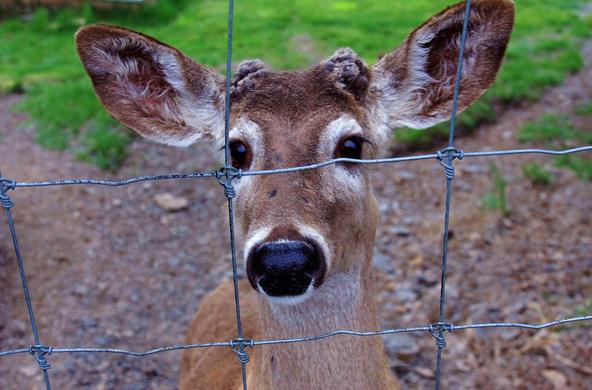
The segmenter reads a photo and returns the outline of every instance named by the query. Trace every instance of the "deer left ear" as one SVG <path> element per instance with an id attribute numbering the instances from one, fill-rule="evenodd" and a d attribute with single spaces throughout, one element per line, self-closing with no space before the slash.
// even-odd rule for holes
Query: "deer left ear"
<path id="1" fill-rule="evenodd" d="M 427 21 L 411 33 L 402 45 L 385 56 L 373 67 L 370 90 L 375 97 L 369 110 L 383 128 L 393 129 L 397 127 L 427 128 L 450 118 L 464 16 L 465 2 L 448 8 Z M 500 67 L 512 30 L 514 18 L 514 3 L 510 0 L 473 0 L 471 9 L 464 55 L 459 100 L 459 113 L 467 108 L 491 86 Z"/>
<path id="2" fill-rule="evenodd" d="M 106 109 L 119 121 L 144 136 L 155 141 L 175 146 L 187 146 L 200 140 L 215 141 L 223 136 L 224 115 L 223 78 L 213 71 L 194 61 L 176 49 L 140 33 L 118 27 L 98 24 L 85 27 L 77 32 L 76 41 L 78 52 L 98 96 Z"/>

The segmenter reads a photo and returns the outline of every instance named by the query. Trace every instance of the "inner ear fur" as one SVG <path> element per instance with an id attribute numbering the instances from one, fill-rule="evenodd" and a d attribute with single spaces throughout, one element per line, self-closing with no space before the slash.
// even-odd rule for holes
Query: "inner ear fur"
<path id="1" fill-rule="evenodd" d="M 221 137 L 223 130 L 223 97 L 222 91 L 223 78 L 205 67 L 195 62 L 176 49 L 140 33 L 118 27 L 98 24 L 85 27 L 77 32 L 76 39 L 77 50 L 99 98 L 104 106 L 116 119 L 146 137 L 156 141 L 177 146 L 186 146 L 200 139 L 213 140 Z"/>
<path id="2" fill-rule="evenodd" d="M 373 68 L 373 83 L 371 87 L 376 96 L 375 114 L 379 116 L 384 125 L 391 129 L 398 127 L 427 128 L 450 118 L 464 16 L 465 1 L 444 10 L 421 25 L 410 34 L 403 44 L 382 58 Z M 491 86 L 500 67 L 512 30 L 514 19 L 514 5 L 512 0 L 473 0 L 471 9 L 463 61 L 463 68 L 459 100 L 459 113 L 467 108 Z"/>

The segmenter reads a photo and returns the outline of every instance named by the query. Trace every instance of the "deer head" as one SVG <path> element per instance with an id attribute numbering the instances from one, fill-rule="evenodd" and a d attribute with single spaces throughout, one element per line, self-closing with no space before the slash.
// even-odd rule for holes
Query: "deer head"
<path id="1" fill-rule="evenodd" d="M 377 157 L 385 147 L 393 129 L 400 127 L 425 128 L 450 118 L 464 10 L 464 4 L 459 4 L 448 8 L 414 30 L 402 44 L 370 67 L 350 49 L 339 49 L 333 56 L 308 70 L 296 72 L 277 72 L 269 69 L 259 60 L 242 62 L 232 84 L 230 148 L 233 167 L 245 170 L 256 170 L 305 165 L 340 157 L 364 159 Z M 350 280 L 354 282 L 369 268 L 378 215 L 365 169 L 360 165 L 341 163 L 317 170 L 279 175 L 242 177 L 236 184 L 238 227 L 244 238 L 243 249 L 248 278 L 254 288 L 273 302 L 294 303 Z M 224 120 L 224 79 L 213 71 L 195 62 L 176 49 L 142 34 L 114 26 L 92 25 L 79 30 L 76 37 L 78 51 L 101 102 L 115 118 L 149 139 L 176 146 L 186 146 L 199 141 L 215 141 L 223 138 Z M 511 0 L 475 0 L 471 11 L 459 101 L 459 111 L 466 109 L 490 87 L 500 66 L 513 25 L 514 8 Z"/>

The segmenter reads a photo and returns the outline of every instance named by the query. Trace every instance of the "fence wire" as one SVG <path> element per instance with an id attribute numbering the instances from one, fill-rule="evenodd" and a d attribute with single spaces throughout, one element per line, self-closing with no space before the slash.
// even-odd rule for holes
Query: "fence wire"
<path id="1" fill-rule="evenodd" d="M 118 180 L 80 179 L 67 179 L 27 182 L 14 180 L 0 175 L 0 203 L 5 210 L 13 244 L 33 337 L 34 344 L 25 348 L 0 351 L 0 357 L 24 354 L 30 354 L 38 363 L 47 390 L 52 388 L 48 371 L 51 366 L 46 356 L 62 353 L 104 353 L 143 357 L 166 352 L 202 348 L 229 348 L 236 354 L 241 367 L 243 389 L 247 390 L 246 369 L 249 359 L 247 348 L 261 347 L 270 345 L 312 342 L 341 335 L 357 337 L 372 337 L 400 333 L 428 333 L 436 340 L 436 365 L 435 390 L 440 388 L 442 373 L 442 351 L 446 346 L 445 332 L 482 328 L 518 328 L 536 330 L 584 321 L 592 321 L 592 314 L 537 324 L 518 323 L 514 322 L 454 325 L 445 321 L 445 291 L 450 215 L 452 195 L 452 181 L 455 176 L 453 161 L 470 157 L 483 157 L 533 154 L 548 155 L 565 155 L 592 151 L 592 145 L 562 150 L 534 149 L 521 149 L 467 152 L 454 148 L 454 136 L 464 50 L 472 1 L 466 0 L 463 26 L 454 92 L 448 147 L 431 154 L 367 160 L 359 160 L 344 158 L 334 159 L 311 165 L 245 172 L 235 169 L 230 165 L 228 136 L 230 123 L 230 86 L 232 63 L 233 14 L 233 0 L 229 0 L 228 17 L 228 35 L 225 104 L 225 152 L 224 167 L 216 171 L 141 176 Z M 381 330 L 367 330 L 341 329 L 326 333 L 293 338 L 260 340 L 244 338 L 241 319 L 236 250 L 233 201 L 235 197 L 234 182 L 244 176 L 283 174 L 308 170 L 314 170 L 340 163 L 369 165 L 402 163 L 427 159 L 434 159 L 443 167 L 446 180 L 446 200 L 444 210 L 444 226 L 442 246 L 441 281 L 438 322 L 422 326 Z M 216 342 L 167 346 L 145 351 L 135 351 L 124 349 L 81 347 L 56 347 L 43 344 L 39 335 L 23 260 L 11 210 L 14 204 L 8 192 L 20 188 L 78 185 L 123 186 L 146 181 L 214 178 L 223 186 L 228 206 L 229 228 L 236 314 L 237 337 L 231 340 L 224 340 Z"/>

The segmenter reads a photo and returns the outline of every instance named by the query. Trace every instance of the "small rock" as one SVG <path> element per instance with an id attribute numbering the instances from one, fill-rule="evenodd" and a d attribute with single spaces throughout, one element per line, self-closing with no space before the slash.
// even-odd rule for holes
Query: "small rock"
<path id="1" fill-rule="evenodd" d="M 425 367 L 417 367 L 413 369 L 415 370 L 414 371 L 421 376 L 428 379 L 433 379 L 435 375 L 432 369 Z"/>
<path id="2" fill-rule="evenodd" d="M 413 267 L 419 268 L 420 267 L 424 264 L 424 260 L 423 256 L 419 255 L 417 255 L 410 260 L 410 265 Z"/>
<path id="3" fill-rule="evenodd" d="M 414 301 L 418 299 L 418 294 L 412 289 L 403 288 L 399 288 L 395 290 L 395 296 L 399 299 L 404 302 Z"/>
<path id="4" fill-rule="evenodd" d="M 416 177 L 415 173 L 414 173 L 410 171 L 406 171 L 400 170 L 399 172 L 398 170 L 398 175 L 401 179 L 406 180 L 414 180 Z"/>
<path id="5" fill-rule="evenodd" d="M 36 374 L 40 372 L 40 371 L 39 367 L 29 365 L 25 365 L 20 367 L 19 370 L 24 376 L 28 377 L 32 377 Z"/>
<path id="6" fill-rule="evenodd" d="M 399 359 L 404 362 L 409 363 L 418 356 L 419 352 L 419 348 L 412 337 L 402 334 L 393 334 L 385 337 L 385 348 L 389 356 L 395 356 Z"/>
<path id="7" fill-rule="evenodd" d="M 486 169 L 481 165 L 480 165 L 473 163 L 474 164 L 467 165 L 463 165 L 461 169 L 464 173 L 475 174 L 480 174 L 486 172 Z"/>
<path id="8" fill-rule="evenodd" d="M 482 240 L 482 237 L 480 233 L 476 232 L 471 232 L 469 235 L 469 240 L 475 242 L 473 241 L 478 241 Z"/>
<path id="9" fill-rule="evenodd" d="M 121 200 L 116 198 L 117 199 L 113 199 L 112 204 L 114 207 L 118 207 L 121 206 L 122 202 Z"/>
<path id="10" fill-rule="evenodd" d="M 556 389 L 566 389 L 567 387 L 567 379 L 565 375 L 559 371 L 550 369 L 548 370 L 543 370 L 542 374 L 548 381 L 552 383 L 553 387 Z"/>
<path id="11" fill-rule="evenodd" d="M 431 273 L 427 272 L 424 274 L 420 275 L 417 279 L 417 283 L 424 286 L 428 287 L 432 287 L 436 285 L 440 280 L 438 275 Z"/>
<path id="12" fill-rule="evenodd" d="M 385 254 L 380 251 L 375 251 L 373 257 L 374 264 L 377 269 L 384 272 L 388 272 L 393 270 L 393 261 L 392 257 Z"/>
<path id="13" fill-rule="evenodd" d="M 388 229 L 389 232 L 399 237 L 408 237 L 410 234 L 409 230 L 401 227 L 393 227 Z"/>
<path id="14" fill-rule="evenodd" d="M 81 320 L 81 327 L 86 330 L 92 328 L 96 328 L 98 325 L 98 321 L 92 318 L 85 318 Z"/>
<path id="15" fill-rule="evenodd" d="M 520 332 L 518 329 L 510 328 L 501 328 L 503 329 L 499 329 L 499 333 L 498 333 L 502 340 L 506 341 L 510 341 L 516 339 L 520 336 Z"/>
<path id="16" fill-rule="evenodd" d="M 74 287 L 73 292 L 75 295 L 80 296 L 84 296 L 88 294 L 89 290 L 89 289 L 86 285 L 82 284 L 76 284 Z"/>
<path id="17" fill-rule="evenodd" d="M 117 338 L 113 336 L 99 336 L 95 337 L 94 342 L 100 347 L 106 347 L 111 346 L 117 342 Z"/>
<path id="18" fill-rule="evenodd" d="M 154 201 L 162 208 L 167 211 L 171 212 L 180 210 L 185 209 L 190 205 L 187 199 L 183 197 L 179 197 L 167 192 L 168 193 L 164 193 L 158 194 L 154 196 Z"/>

